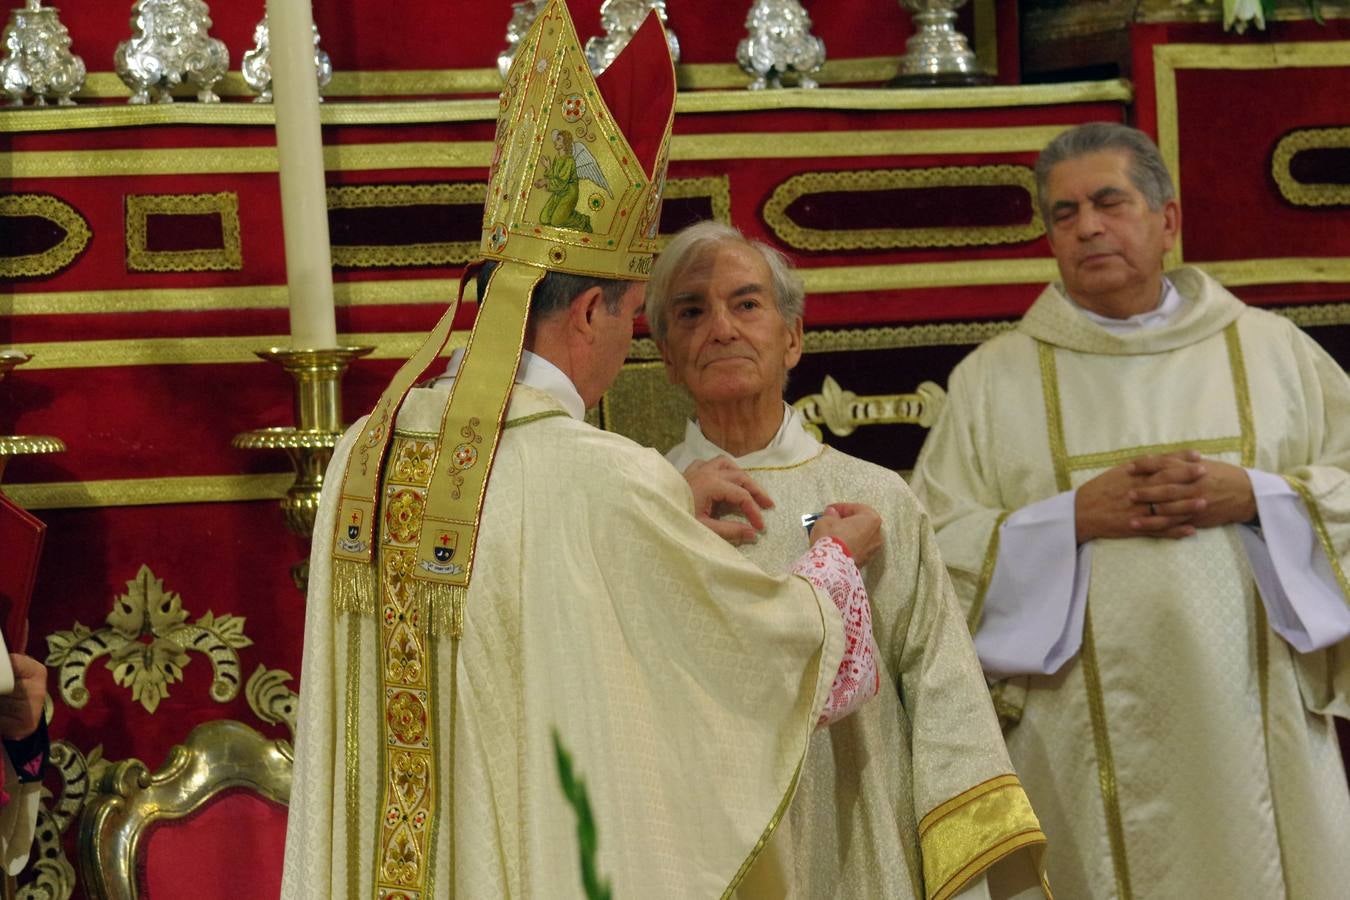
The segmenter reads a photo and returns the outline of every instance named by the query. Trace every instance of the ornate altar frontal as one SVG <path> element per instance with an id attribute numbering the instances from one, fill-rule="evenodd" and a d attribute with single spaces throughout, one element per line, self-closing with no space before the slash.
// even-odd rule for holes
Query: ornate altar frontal
<path id="1" fill-rule="evenodd" d="M 313 497 L 291 491 L 297 467 L 317 484 L 337 429 L 364 413 L 454 296 L 463 266 L 477 256 L 501 81 L 499 66 L 532 3 L 315 2 L 315 75 L 323 84 L 321 156 L 339 346 L 370 351 L 286 365 L 292 379 L 255 353 L 291 344 L 274 104 L 253 101 L 270 90 L 263 3 L 101 2 L 61 7 L 66 42 L 48 32 L 40 49 L 81 59 L 5 77 L 14 106 L 0 111 L 0 345 L 32 357 L 0 379 L 0 489 L 49 525 L 33 603 L 28 652 L 48 664 L 55 765 L 33 856 L 18 885 L 23 897 L 86 897 L 79 823 L 92 787 L 132 757 L 154 771 L 196 725 L 230 718 L 283 742 L 294 727 L 305 598 L 290 568 L 309 554 L 305 514 Z M 1072 4 L 967 2 L 952 21 L 968 38 L 979 85 L 888 88 L 915 29 L 904 3 L 801 3 L 800 41 L 770 66 L 737 65 L 751 2 L 665 0 L 665 21 L 678 40 L 678 100 L 657 240 L 701 218 L 727 222 L 787 253 L 800 267 L 808 292 L 804 354 L 787 392 L 831 445 L 898 470 L 910 470 L 952 368 L 976 344 L 1009 328 L 1056 273 L 1036 207 L 1033 167 L 1038 151 L 1063 128 L 1095 119 L 1134 123 L 1156 136 L 1176 178 L 1186 219 L 1174 261 L 1201 265 L 1250 303 L 1272 307 L 1307 328 L 1345 364 L 1350 361 L 1350 28 L 1342 7 L 1324 3 L 1325 26 L 1286 14 L 1238 37 L 1189 4 L 1098 4 L 1101 19 L 1065 18 Z M 592 414 L 598 424 L 665 450 L 681 436 L 689 401 L 668 386 L 654 343 L 641 333 L 619 380 Z M 575 0 L 576 31 L 603 57 L 627 25 L 599 0 Z M 188 64 L 155 43 L 152 12 L 202 24 L 203 56 Z M 1095 56 L 1060 52 L 1066 35 L 1100 34 Z M 609 197 L 583 179 L 577 203 L 601 209 Z M 151 82 L 146 65 L 173 73 Z"/>

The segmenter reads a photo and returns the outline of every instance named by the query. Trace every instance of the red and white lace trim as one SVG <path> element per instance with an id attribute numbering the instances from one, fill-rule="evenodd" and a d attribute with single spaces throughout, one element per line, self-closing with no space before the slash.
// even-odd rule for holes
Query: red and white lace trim
<path id="1" fill-rule="evenodd" d="M 822 727 L 841 720 L 879 692 L 879 673 L 876 662 L 870 607 L 861 574 L 844 545 L 832 537 L 815 542 L 807 552 L 794 563 L 791 572 L 807 579 L 823 592 L 829 595 L 843 616 L 846 640 L 845 651 L 817 725 Z"/>

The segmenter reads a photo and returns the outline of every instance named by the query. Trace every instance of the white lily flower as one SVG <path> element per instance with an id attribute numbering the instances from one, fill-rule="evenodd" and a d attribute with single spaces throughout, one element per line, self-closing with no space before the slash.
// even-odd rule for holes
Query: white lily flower
<path id="1" fill-rule="evenodd" d="M 1254 21 L 1257 27 L 1264 30 L 1265 26 L 1265 20 L 1260 0 L 1223 0 L 1224 22 L 1225 30 L 1234 29 L 1240 34 L 1244 32 L 1248 23 Z"/>

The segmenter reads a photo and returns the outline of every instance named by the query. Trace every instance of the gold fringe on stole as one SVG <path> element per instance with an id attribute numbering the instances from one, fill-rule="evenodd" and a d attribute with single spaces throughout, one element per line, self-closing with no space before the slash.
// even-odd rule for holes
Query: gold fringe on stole
<path id="1" fill-rule="evenodd" d="M 346 613 L 361 615 L 374 616 L 376 610 L 375 581 L 374 567 L 369 564 L 343 559 L 334 559 L 332 563 L 332 594 L 334 611 L 337 616 Z"/>
<path id="2" fill-rule="evenodd" d="M 1005 857 L 1021 849 L 1046 843 L 1046 839 L 1017 776 L 1008 774 L 988 780 L 965 791 L 930 811 L 918 824 L 925 882 L 930 900 L 945 900 L 963 889 L 971 880 Z M 1043 861 L 1038 853 L 1036 865 L 1044 877 Z"/>
<path id="3" fill-rule="evenodd" d="M 464 610 L 467 594 L 467 586 L 454 585 L 420 579 L 414 579 L 414 600 L 421 614 L 425 616 L 431 635 L 448 636 L 455 640 L 462 638 L 464 622 Z"/>

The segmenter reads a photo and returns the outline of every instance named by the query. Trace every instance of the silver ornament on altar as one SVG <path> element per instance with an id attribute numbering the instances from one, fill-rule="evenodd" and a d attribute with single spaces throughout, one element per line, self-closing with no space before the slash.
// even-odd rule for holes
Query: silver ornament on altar
<path id="1" fill-rule="evenodd" d="M 549 0 L 526 0 L 512 4 L 513 13 L 507 27 L 506 39 L 508 44 L 507 48 L 500 53 L 497 60 L 500 74 L 503 80 L 507 78 L 511 64 L 519 43 L 524 37 L 535 19 Z"/>
<path id="2" fill-rule="evenodd" d="M 989 77 L 978 70 L 975 54 L 971 52 L 965 36 L 955 27 L 956 11 L 967 0 L 900 0 L 901 5 L 911 12 L 916 29 L 906 44 L 906 53 L 901 59 L 899 73 L 889 84 L 896 86 L 934 86 L 979 84 L 989 82 Z"/>
<path id="3" fill-rule="evenodd" d="M 42 8 L 39 0 L 26 0 L 25 8 L 12 10 L 9 23 L 4 31 L 5 56 L 0 59 L 0 82 L 11 106 L 22 106 L 25 98 L 31 96 L 35 106 L 45 106 L 50 99 L 60 105 L 73 105 L 72 95 L 83 86 L 87 68 L 81 58 L 70 51 L 71 39 L 65 26 L 60 22 L 57 8 Z"/>
<path id="4" fill-rule="evenodd" d="M 667 25 L 666 0 L 605 0 L 600 9 L 601 23 L 606 35 L 589 38 L 585 46 L 585 53 L 592 72 L 597 75 L 604 71 L 630 41 L 649 13 L 654 10 L 663 25 Z M 675 34 L 667 28 L 666 34 L 672 60 L 678 64 L 680 54 L 679 42 Z"/>
<path id="5" fill-rule="evenodd" d="M 825 61 L 825 46 L 823 40 L 811 34 L 811 19 L 798 0 L 755 0 L 746 18 L 747 37 L 741 40 L 737 48 L 736 59 L 741 68 L 754 77 L 748 88 L 754 90 L 782 86 L 782 76 L 796 73 L 798 87 L 815 88 L 819 84 L 809 75 L 819 70 Z"/>
<path id="6" fill-rule="evenodd" d="M 270 64 L 270 37 L 267 14 L 254 27 L 254 47 L 242 55 L 241 74 L 247 84 L 258 95 L 253 102 L 272 103 L 272 78 Z M 330 57 L 320 46 L 320 35 L 316 25 L 312 25 L 315 65 L 318 88 L 321 95 L 331 81 L 333 72 Z"/>
<path id="7" fill-rule="evenodd" d="M 172 89 L 186 82 L 196 88 L 198 101 L 205 103 L 220 101 L 213 88 L 223 77 L 229 65 L 228 51 L 224 43 L 208 35 L 212 23 L 207 4 L 201 0 L 138 0 L 132 7 L 132 38 L 117 45 L 114 58 L 115 71 L 132 92 L 129 103 L 142 104 L 155 100 L 164 103 L 173 103 Z"/>

